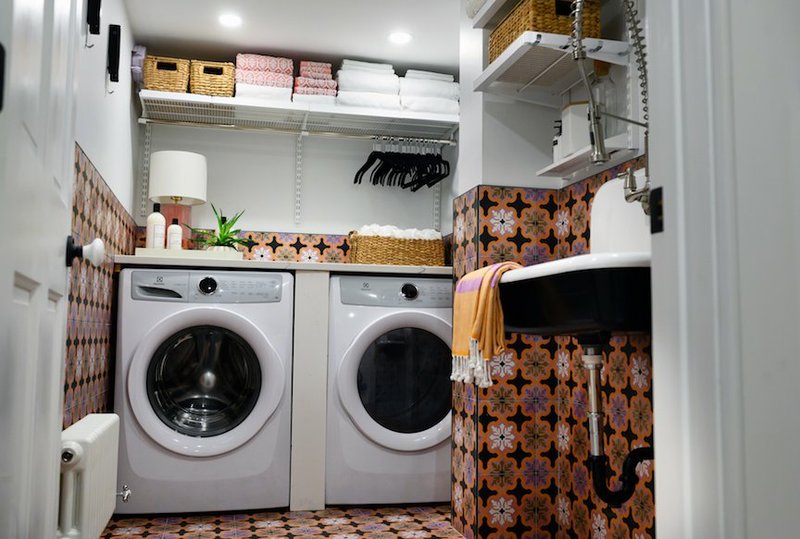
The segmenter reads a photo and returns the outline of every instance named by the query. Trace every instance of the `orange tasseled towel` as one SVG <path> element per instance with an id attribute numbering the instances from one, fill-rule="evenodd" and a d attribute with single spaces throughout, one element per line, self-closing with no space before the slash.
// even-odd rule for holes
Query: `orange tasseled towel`
<path id="1" fill-rule="evenodd" d="M 507 271 L 521 267 L 511 261 L 492 265 L 467 274 L 458 281 L 454 298 L 452 351 L 453 355 L 453 367 L 451 379 L 468 383 L 474 382 L 480 387 L 489 387 L 492 383 L 488 362 L 493 357 L 503 352 L 505 348 L 505 340 L 503 314 L 499 298 L 498 287 L 501 276 Z"/>

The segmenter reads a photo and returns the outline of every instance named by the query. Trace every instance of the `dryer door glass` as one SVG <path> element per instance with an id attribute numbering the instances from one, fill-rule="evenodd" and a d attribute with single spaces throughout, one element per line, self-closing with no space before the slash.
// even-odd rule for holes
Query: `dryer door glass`
<path id="1" fill-rule="evenodd" d="M 429 332 L 418 328 L 401 328 L 384 333 L 368 347 L 360 362 L 357 382 L 360 399 L 369 415 L 382 426 L 395 432 L 404 433 L 422 432 L 436 425 L 446 417 L 451 408 L 451 383 L 450 379 L 451 359 L 450 348 L 440 338 Z"/>
<path id="2" fill-rule="evenodd" d="M 220 435 L 233 429 L 245 420 L 253 409 L 260 395 L 262 375 L 257 356 L 250 345 L 238 335 L 227 329 L 211 326 L 195 326 L 179 331 L 164 342 L 156 351 L 150 362 L 147 373 L 147 393 L 153 410 L 166 425 L 182 434 L 197 437 L 210 437 Z"/>

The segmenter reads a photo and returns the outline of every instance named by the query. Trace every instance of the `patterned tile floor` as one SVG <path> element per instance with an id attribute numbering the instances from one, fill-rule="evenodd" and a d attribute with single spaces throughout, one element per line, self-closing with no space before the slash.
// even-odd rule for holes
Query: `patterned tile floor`
<path id="1" fill-rule="evenodd" d="M 288 538 L 313 538 L 328 537 L 338 539 L 357 539 L 363 537 L 377 539 L 410 538 L 431 538 L 462 537 L 450 524 L 450 506 L 427 506 L 364 508 L 343 507 L 311 512 L 253 512 L 234 514 L 125 518 L 116 516 L 102 534 L 101 539 L 120 538 L 137 539 L 142 538 L 157 539 Z"/>

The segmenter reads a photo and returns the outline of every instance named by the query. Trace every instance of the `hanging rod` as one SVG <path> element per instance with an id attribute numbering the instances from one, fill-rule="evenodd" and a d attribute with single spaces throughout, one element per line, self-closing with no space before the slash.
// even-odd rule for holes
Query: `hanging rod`
<path id="1" fill-rule="evenodd" d="M 248 127 L 231 124 L 215 124 L 162 120 L 146 118 L 139 118 L 138 123 L 145 125 L 153 124 L 160 125 L 171 125 L 187 127 L 218 129 L 240 131 L 272 132 L 289 135 L 316 136 L 335 138 L 341 138 L 361 140 L 393 140 L 401 142 L 414 142 L 456 146 L 457 142 L 451 139 L 435 139 L 403 136 L 383 135 L 359 135 L 343 133 L 319 131 L 309 131 L 275 127 Z"/>

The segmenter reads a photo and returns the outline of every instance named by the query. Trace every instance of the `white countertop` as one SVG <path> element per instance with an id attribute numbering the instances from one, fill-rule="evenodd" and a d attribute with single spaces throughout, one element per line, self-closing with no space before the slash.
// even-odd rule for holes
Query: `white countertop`
<path id="1" fill-rule="evenodd" d="M 207 259 L 139 256 L 125 255 L 116 255 L 113 263 L 123 266 L 137 266 L 160 267 L 164 266 L 194 268 L 206 268 L 266 270 L 313 271 L 323 271 L 335 273 L 410 274 L 441 275 L 452 275 L 452 266 L 416 266 L 336 263 L 315 263 L 268 261 Z"/>

